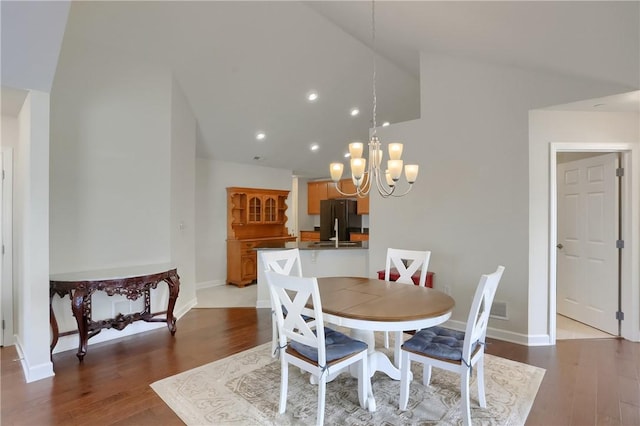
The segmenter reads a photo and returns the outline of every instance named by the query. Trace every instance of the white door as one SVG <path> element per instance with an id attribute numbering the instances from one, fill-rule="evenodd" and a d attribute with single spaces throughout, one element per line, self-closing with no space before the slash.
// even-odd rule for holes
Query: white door
<path id="1" fill-rule="evenodd" d="M 5 196 L 4 192 L 4 153 L 0 151 L 0 171 L 1 175 L 0 194 L 0 245 L 1 249 L 0 256 L 0 279 L 1 277 L 0 286 L 0 321 L 4 321 L 3 310 L 3 306 L 5 302 L 5 298 L 4 289 L 5 285 L 3 271 L 4 273 L 4 227 L 3 214 L 5 201 L 4 200 Z M 4 324 L 0 323 L 0 346 L 4 346 Z"/>
<path id="2" fill-rule="evenodd" d="M 616 172 L 617 154 L 611 153 L 565 163 L 558 164 L 557 182 L 558 204 L 557 309 L 558 313 L 574 319 L 614 335 L 618 335 L 618 321 L 615 314 L 618 309 L 618 250 L 615 245 L 618 238 L 618 197 Z"/>
<path id="3" fill-rule="evenodd" d="M 0 153 L 0 163 L 3 173 L 0 188 L 0 239 L 1 243 L 4 247 L 4 252 L 0 254 L 1 258 L 0 265 L 0 322 L 0 345 L 5 346 L 13 345 L 14 336 L 13 329 L 13 289 L 12 266 L 13 259 L 12 254 L 12 225 L 13 179 L 13 149 L 4 147 Z"/>

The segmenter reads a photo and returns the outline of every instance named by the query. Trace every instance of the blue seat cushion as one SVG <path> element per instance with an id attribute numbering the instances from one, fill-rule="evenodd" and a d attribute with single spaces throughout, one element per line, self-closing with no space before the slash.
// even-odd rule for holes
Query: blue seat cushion
<path id="1" fill-rule="evenodd" d="M 326 359 L 327 363 L 362 351 L 367 349 L 367 344 L 361 341 L 353 339 L 346 335 L 330 328 L 324 327 L 326 351 Z M 318 360 L 318 353 L 317 349 L 292 340 L 289 344 L 290 347 L 305 357 L 317 362 Z"/>
<path id="2" fill-rule="evenodd" d="M 460 361 L 462 357 L 462 351 L 464 343 L 465 333 L 437 326 L 425 329 L 419 331 L 402 345 L 402 348 L 414 352 L 449 360 Z M 471 350 L 472 354 L 478 344 L 476 341 Z"/>

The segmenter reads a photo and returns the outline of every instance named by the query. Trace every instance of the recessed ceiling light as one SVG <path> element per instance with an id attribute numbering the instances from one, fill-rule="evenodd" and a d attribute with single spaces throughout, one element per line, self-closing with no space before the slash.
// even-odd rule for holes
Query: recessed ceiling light
<path id="1" fill-rule="evenodd" d="M 390 122 L 386 121 L 384 123 L 383 121 L 382 127 L 386 127 L 390 125 Z"/>
<path id="2" fill-rule="evenodd" d="M 317 100 L 318 98 L 318 93 L 315 91 L 310 91 L 307 95 L 307 100 L 311 102 L 313 102 Z"/>
<path id="3" fill-rule="evenodd" d="M 357 116 L 359 113 L 360 112 L 358 108 L 352 108 L 350 112 L 350 115 L 353 116 Z"/>
<path id="4" fill-rule="evenodd" d="M 319 150 L 320 147 L 319 144 L 315 143 L 312 143 L 310 146 L 310 150 L 315 152 L 315 151 Z"/>
<path id="5" fill-rule="evenodd" d="M 261 132 L 257 132 L 255 137 L 256 137 L 257 140 L 264 140 L 266 138 L 266 134 L 265 133 L 260 131 Z"/>

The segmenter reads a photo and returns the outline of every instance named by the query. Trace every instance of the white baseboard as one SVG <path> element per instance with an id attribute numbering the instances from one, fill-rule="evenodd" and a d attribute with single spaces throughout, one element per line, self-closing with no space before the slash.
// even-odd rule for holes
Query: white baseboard
<path id="1" fill-rule="evenodd" d="M 29 383 L 46 378 L 54 376 L 55 374 L 53 370 L 53 364 L 50 360 L 46 362 L 35 365 L 31 365 L 26 355 L 18 335 L 14 339 L 17 353 L 22 366 L 26 382 Z"/>
<path id="2" fill-rule="evenodd" d="M 256 307 L 257 308 L 271 308 L 271 304 L 269 300 L 257 300 Z"/>
<path id="3" fill-rule="evenodd" d="M 549 345 L 548 336 L 532 336 L 496 328 L 489 327 L 487 330 L 487 336 L 491 338 L 527 346 L 536 346 Z M 458 320 L 449 320 L 443 325 L 449 328 L 460 331 L 465 331 L 466 323 Z"/>
<path id="4" fill-rule="evenodd" d="M 142 321 L 137 321 L 130 324 L 122 330 L 108 329 L 104 329 L 97 335 L 88 340 L 88 346 L 98 343 L 120 338 L 161 328 L 167 327 L 166 323 L 150 323 Z M 57 353 L 72 350 L 77 350 L 79 345 L 79 340 L 78 333 L 66 336 L 60 337 L 53 353 Z M 178 320 L 197 304 L 197 299 L 195 298 L 181 306 L 178 310 L 174 311 L 174 315 Z"/>
<path id="5" fill-rule="evenodd" d="M 174 312 L 175 317 L 178 319 L 182 318 L 187 312 L 197 305 L 197 298 L 193 298 L 179 309 L 175 311 Z"/>
<path id="6" fill-rule="evenodd" d="M 226 285 L 226 281 L 224 280 L 210 280 L 212 281 L 208 281 L 197 283 L 196 284 L 196 291 L 199 290 L 207 288 L 219 286 Z"/>

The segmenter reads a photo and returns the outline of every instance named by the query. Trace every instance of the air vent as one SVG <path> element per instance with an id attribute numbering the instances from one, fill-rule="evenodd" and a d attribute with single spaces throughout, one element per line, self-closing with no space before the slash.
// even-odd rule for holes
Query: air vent
<path id="1" fill-rule="evenodd" d="M 506 302 L 498 301 L 494 301 L 492 305 L 490 313 L 490 317 L 500 319 L 506 320 L 508 319 L 507 312 L 507 304 Z"/>

